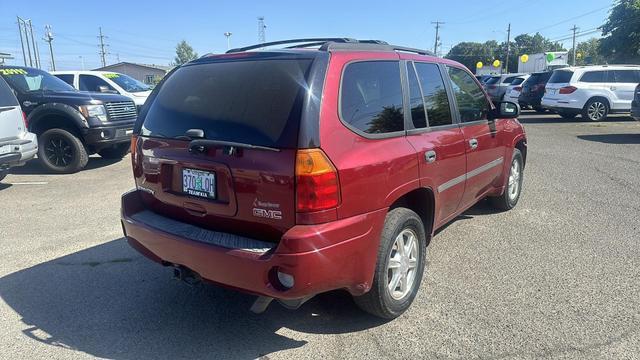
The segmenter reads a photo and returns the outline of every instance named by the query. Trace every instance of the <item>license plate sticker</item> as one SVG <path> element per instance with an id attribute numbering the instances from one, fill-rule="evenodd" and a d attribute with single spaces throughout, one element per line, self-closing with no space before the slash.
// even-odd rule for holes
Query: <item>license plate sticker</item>
<path id="1" fill-rule="evenodd" d="M 211 199 L 216 199 L 216 188 L 215 173 L 206 171 L 191 169 L 182 169 L 182 185 L 183 193 L 188 195 Z"/>

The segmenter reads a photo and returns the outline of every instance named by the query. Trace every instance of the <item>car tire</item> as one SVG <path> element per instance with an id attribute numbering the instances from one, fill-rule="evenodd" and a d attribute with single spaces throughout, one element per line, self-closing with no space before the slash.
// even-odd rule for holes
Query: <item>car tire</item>
<path id="1" fill-rule="evenodd" d="M 544 108 L 538 106 L 534 106 L 536 107 L 533 107 L 533 109 L 536 113 L 541 114 L 543 114 L 547 112 L 548 111 Z"/>
<path id="2" fill-rule="evenodd" d="M 577 113 L 567 112 L 560 112 L 558 113 L 562 118 L 567 119 L 573 119 L 578 115 Z"/>
<path id="3" fill-rule="evenodd" d="M 109 159 L 122 159 L 129 152 L 130 148 L 130 143 L 122 143 L 124 144 L 119 144 L 111 146 L 107 148 L 101 149 L 98 153 L 102 158 Z"/>
<path id="4" fill-rule="evenodd" d="M 582 117 L 591 121 L 598 122 L 606 119 L 610 110 L 608 102 L 602 98 L 593 98 L 588 101 L 585 105 L 582 111 Z"/>
<path id="5" fill-rule="evenodd" d="M 522 189 L 524 164 L 523 157 L 519 149 L 515 148 L 512 155 L 511 164 L 509 168 L 509 173 L 507 176 L 507 185 L 502 195 L 490 198 L 493 205 L 496 209 L 503 211 L 507 211 L 512 209 L 516 206 L 521 195 Z"/>
<path id="6" fill-rule="evenodd" d="M 418 291 L 422 278 L 426 260 L 426 237 L 423 224 L 419 216 L 411 210 L 406 208 L 396 208 L 388 212 L 386 217 L 379 247 L 373 282 L 370 291 L 365 294 L 354 298 L 357 305 L 363 310 L 380 318 L 391 319 L 398 317 L 410 307 Z M 407 254 L 406 247 L 399 244 L 410 247 Z"/>
<path id="7" fill-rule="evenodd" d="M 52 173 L 65 174 L 74 173 L 83 169 L 88 164 L 88 154 L 81 140 L 76 136 L 70 132 L 64 129 L 55 128 L 47 130 L 38 137 L 39 146 L 38 151 L 38 156 L 45 168 Z"/>
<path id="8" fill-rule="evenodd" d="M 0 172 L 0 182 L 7 176 L 8 172 L 4 171 Z"/>

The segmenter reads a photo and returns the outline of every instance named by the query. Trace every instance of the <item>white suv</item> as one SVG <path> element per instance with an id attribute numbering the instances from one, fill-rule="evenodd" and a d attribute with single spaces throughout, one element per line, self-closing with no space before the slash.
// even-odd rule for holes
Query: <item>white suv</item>
<path id="1" fill-rule="evenodd" d="M 630 113 L 635 88 L 640 82 L 640 65 L 603 65 L 599 66 L 572 67 L 560 69 L 554 71 L 546 86 L 546 91 L 541 103 L 542 107 L 554 110 L 565 118 L 572 118 L 581 113 L 583 118 L 595 121 L 604 120 L 609 113 Z"/>
<path id="2" fill-rule="evenodd" d="M 0 181 L 4 179 L 7 174 L 9 168 L 16 166 L 21 166 L 34 157 L 38 150 L 38 145 L 36 135 L 27 131 L 27 127 L 26 118 L 23 113 L 15 95 L 7 83 L 6 83 L 0 75 Z"/>
<path id="3" fill-rule="evenodd" d="M 116 93 L 126 96 L 133 100 L 139 111 L 151 92 L 151 87 L 127 75 L 113 72 L 97 71 L 56 71 L 51 74 L 68 83 L 68 84 L 81 91 Z"/>

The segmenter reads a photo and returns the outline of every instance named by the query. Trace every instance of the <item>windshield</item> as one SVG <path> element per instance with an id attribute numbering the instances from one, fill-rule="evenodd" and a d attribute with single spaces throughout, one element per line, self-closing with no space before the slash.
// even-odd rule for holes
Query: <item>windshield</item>
<path id="1" fill-rule="evenodd" d="M 103 75 L 109 79 L 113 81 L 118 85 L 124 89 L 125 91 L 133 93 L 147 91 L 152 89 L 147 85 L 127 75 L 116 73 L 107 73 Z"/>
<path id="2" fill-rule="evenodd" d="M 2 68 L 0 71 L 0 75 L 9 83 L 12 88 L 21 93 L 24 93 L 38 91 L 76 91 L 73 87 L 49 73 L 42 70 L 31 68 Z"/>
<path id="3" fill-rule="evenodd" d="M 141 132 L 143 136 L 176 138 L 184 135 L 188 129 L 203 129 L 206 139 L 238 142 L 271 147 L 286 148 L 296 147 L 297 141 L 297 133 L 302 110 L 302 96 L 307 89 L 306 76 L 311 64 L 310 59 L 294 59 L 288 60 L 238 61 L 201 64 L 181 67 L 165 81 L 149 108 L 143 123 Z"/>

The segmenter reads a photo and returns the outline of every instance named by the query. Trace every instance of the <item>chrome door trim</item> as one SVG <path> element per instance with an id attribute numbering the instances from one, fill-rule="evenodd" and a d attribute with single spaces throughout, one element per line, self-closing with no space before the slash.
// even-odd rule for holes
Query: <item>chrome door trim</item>
<path id="1" fill-rule="evenodd" d="M 471 178 L 502 164 L 504 161 L 504 157 L 501 157 L 494 160 L 471 171 L 459 176 L 452 179 L 440 185 L 437 189 L 439 193 L 440 193 Z"/>

